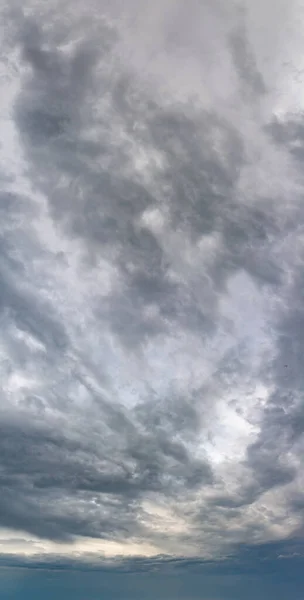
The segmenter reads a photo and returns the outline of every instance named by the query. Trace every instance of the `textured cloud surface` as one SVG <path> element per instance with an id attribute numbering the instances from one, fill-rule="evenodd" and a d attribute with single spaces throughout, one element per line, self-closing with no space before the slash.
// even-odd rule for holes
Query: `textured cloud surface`
<path id="1" fill-rule="evenodd" d="M 168 554 L 216 558 L 241 544 L 261 544 L 303 536 L 304 482 L 304 368 L 304 242 L 303 173 L 304 141 L 302 77 L 303 40 L 300 1 L 260 2 L 139 1 L 27 2 L 2 4 L 0 120 L 0 374 L 0 551 L 6 555 L 117 556 Z"/>

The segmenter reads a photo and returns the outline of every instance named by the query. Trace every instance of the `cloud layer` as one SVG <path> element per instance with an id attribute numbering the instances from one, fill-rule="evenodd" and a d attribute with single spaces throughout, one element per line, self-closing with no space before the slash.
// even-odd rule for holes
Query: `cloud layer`
<path id="1" fill-rule="evenodd" d="M 227 599 L 241 599 L 245 595 L 251 600 L 258 596 L 262 599 L 275 598 L 282 600 L 286 598 L 298 599 L 303 577 L 303 544 L 273 543 L 259 548 L 243 545 L 234 556 L 219 560 L 159 558 L 149 559 L 138 558 L 111 562 L 93 563 L 46 557 L 42 559 L 38 556 L 33 560 L 26 560 L 20 556 L 12 558 L 8 556 L 0 557 L 0 598 L 12 597 L 17 600 L 29 597 L 35 599 L 42 596 L 47 600 L 51 599 L 55 593 L 60 600 L 68 595 L 80 600 L 85 596 L 89 600 L 98 600 L 101 594 L 115 598 L 137 599 L 142 597 L 168 599 L 180 598 Z"/>
<path id="2" fill-rule="evenodd" d="M 1 392 L 0 411 L 0 501 L 1 551 L 26 554 L 61 551 L 68 555 L 89 552 L 110 554 L 166 554 L 214 556 L 240 543 L 251 545 L 303 534 L 303 333 L 303 135 L 301 86 L 299 80 L 301 49 L 298 3 L 281 2 L 288 26 L 282 20 L 262 30 L 274 6 L 269 0 L 261 6 L 198 2 L 155 2 L 146 12 L 136 0 L 123 7 L 117 2 L 49 4 L 30 2 L 1 8 L 8 27 L 2 35 L 0 239 Z"/>

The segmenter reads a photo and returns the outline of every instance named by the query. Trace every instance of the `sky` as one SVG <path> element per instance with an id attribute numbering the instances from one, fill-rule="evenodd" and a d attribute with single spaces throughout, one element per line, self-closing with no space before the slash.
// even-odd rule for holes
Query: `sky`
<path id="1" fill-rule="evenodd" d="M 301 600 L 304 587 L 304 172 L 304 0 L 101 0 L 0 0 L 0 525 L 0 599 L 77 599 L 244 600 Z"/>

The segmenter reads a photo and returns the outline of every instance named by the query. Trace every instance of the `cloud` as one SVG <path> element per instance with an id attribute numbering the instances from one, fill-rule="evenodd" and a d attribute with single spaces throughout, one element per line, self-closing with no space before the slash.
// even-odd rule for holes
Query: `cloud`
<path id="1" fill-rule="evenodd" d="M 243 598 L 245 593 L 250 598 L 255 598 L 257 593 L 262 599 L 272 597 L 283 599 L 287 594 L 292 598 L 298 598 L 302 579 L 303 547 L 281 542 L 258 547 L 244 546 L 232 556 L 217 561 L 206 561 L 196 558 L 190 560 L 159 557 L 147 560 L 141 559 L 117 560 L 113 562 L 102 561 L 94 564 L 77 560 L 66 560 L 61 557 L 45 558 L 41 560 L 38 555 L 32 560 L 25 560 L 19 557 L 2 557 L 0 573 L 1 583 L 6 594 L 14 589 L 14 597 L 19 598 L 23 594 L 33 595 L 43 592 L 45 598 L 49 598 L 56 591 L 60 598 L 61 589 L 77 598 L 85 596 L 94 600 L 101 593 L 111 593 L 112 597 L 140 598 L 144 592 L 147 597 L 174 598 L 178 592 L 180 598 Z"/>
<path id="2" fill-rule="evenodd" d="M 29 2 L 6 10 L 8 28 L 1 41 L 7 60 L 4 70 L 3 97 L 0 248 L 1 369 L 0 438 L 1 472 L 0 525 L 19 539 L 29 536 L 26 552 L 34 552 L 39 543 L 43 553 L 68 552 L 118 554 L 163 554 L 217 556 L 238 544 L 264 543 L 299 534 L 303 527 L 303 477 L 302 334 L 302 121 L 300 100 L 296 117 L 274 95 L 274 79 L 284 94 L 285 78 L 272 75 L 262 56 L 275 55 L 277 45 L 256 32 L 261 10 L 194 2 L 186 13 L 182 2 L 155 3 L 145 16 L 135 0 L 128 9 L 104 2 L 85 7 L 67 2 L 64 8 L 51 1 L 46 7 Z M 293 24 L 295 6 L 288 13 Z"/>

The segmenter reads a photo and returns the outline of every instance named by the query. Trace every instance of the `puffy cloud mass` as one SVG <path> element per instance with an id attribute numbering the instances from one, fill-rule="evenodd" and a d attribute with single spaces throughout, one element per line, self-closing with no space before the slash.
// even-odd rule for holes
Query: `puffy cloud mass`
<path id="1" fill-rule="evenodd" d="M 7 555 L 105 556 L 162 554 L 216 558 L 239 546 L 261 544 L 303 536 L 304 480 L 304 374 L 304 243 L 303 172 L 304 140 L 302 78 L 303 39 L 300 1 L 237 2 L 183 0 L 62 2 L 28 1 L 1 4 L 1 27 L 0 206 L 0 362 L 1 384 L 0 417 L 0 550 Z"/>

